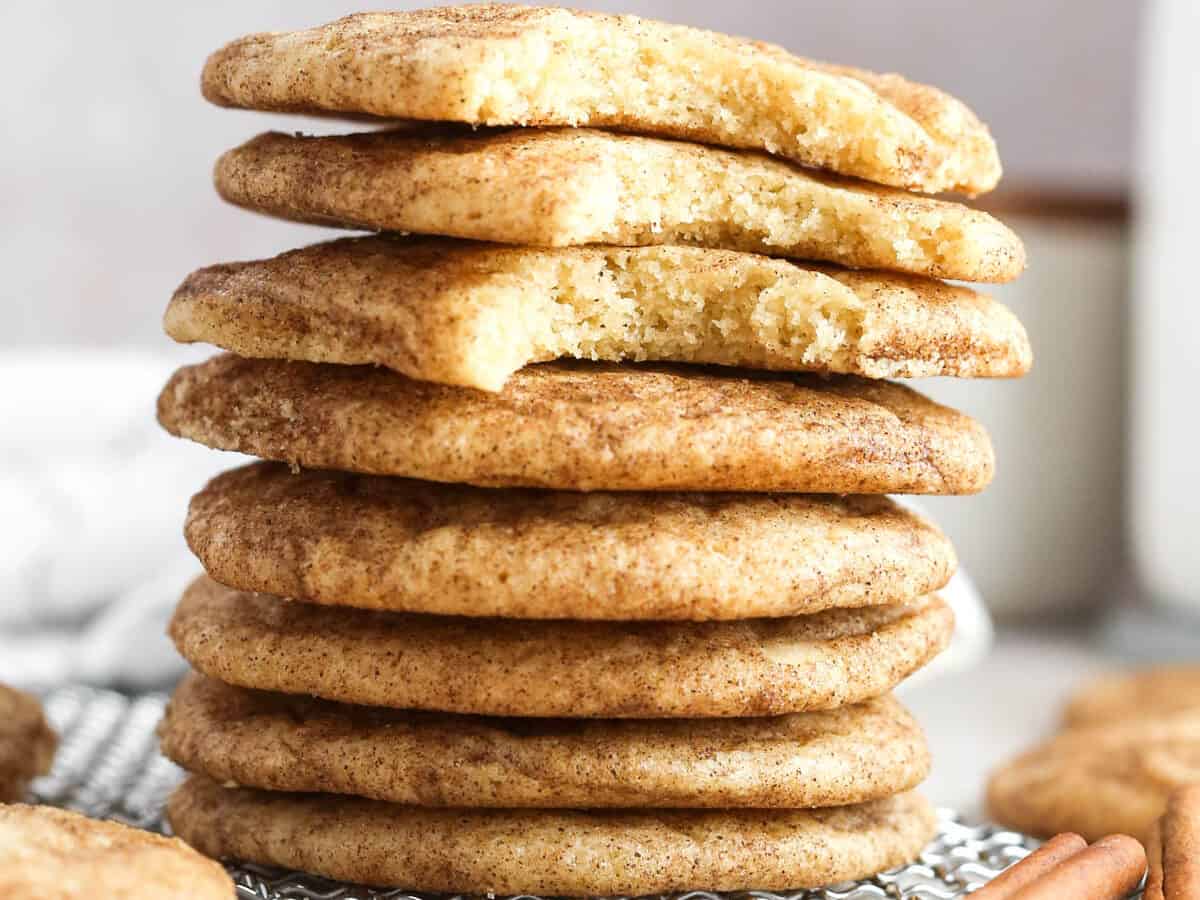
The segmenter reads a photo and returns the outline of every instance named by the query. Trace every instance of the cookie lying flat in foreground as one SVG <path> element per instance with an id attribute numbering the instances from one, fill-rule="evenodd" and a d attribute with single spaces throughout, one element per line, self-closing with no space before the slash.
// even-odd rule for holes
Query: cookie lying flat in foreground
<path id="1" fill-rule="evenodd" d="M 1027 373 L 1033 357 L 1024 328 L 1008 309 L 985 295 L 929 279 L 790 263 L 753 254 L 683 247 L 533 249 L 435 239 L 372 237 L 320 244 L 264 260 L 214 266 L 192 273 L 175 293 L 163 319 L 167 333 L 180 342 L 209 342 L 244 356 L 345 364 L 381 364 L 412 378 L 498 392 L 512 373 L 528 363 L 567 357 L 618 362 L 655 360 L 888 378 L 937 376 L 1016 377 Z"/>
<path id="2" fill-rule="evenodd" d="M 201 80 L 205 97 L 221 105 L 294 112 L 344 114 L 490 125 L 589 125 L 687 138 L 704 143 L 764 149 L 799 162 L 886 184 L 933 192 L 981 193 L 994 187 L 1002 173 L 995 145 L 987 129 L 965 105 L 937 89 L 901 78 L 798 58 L 773 45 L 645 19 L 555 8 L 481 4 L 450 8 L 351 15 L 330 24 L 296 32 L 255 34 L 234 41 L 208 58 Z"/>
<path id="3" fill-rule="evenodd" d="M 220 864 L 204 857 L 180 840 L 169 838 L 116 823 L 91 819 L 74 812 L 44 806 L 0 805 L 0 897 L 62 900 L 234 900 L 234 884 Z"/>

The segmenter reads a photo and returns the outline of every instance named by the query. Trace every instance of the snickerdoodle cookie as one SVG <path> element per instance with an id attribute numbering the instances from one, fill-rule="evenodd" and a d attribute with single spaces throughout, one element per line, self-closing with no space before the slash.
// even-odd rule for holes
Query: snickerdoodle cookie
<path id="1" fill-rule="evenodd" d="M 202 773 L 221 783 L 273 790 L 357 795 L 394 803 L 433 807 L 684 808 L 808 808 L 851 804 L 886 797 L 915 787 L 928 774 L 929 754 L 921 731 L 907 711 L 890 696 L 833 710 L 760 718 L 657 720 L 508 719 L 363 707 L 232 687 L 192 673 L 176 690 L 159 731 L 164 753 L 189 771 Z"/>
<path id="2" fill-rule="evenodd" d="M 32 779 L 49 771 L 57 744 L 57 737 L 46 721 L 40 702 L 34 696 L 0 684 L 0 802 L 9 802 L 21 799 Z"/>
<path id="3" fill-rule="evenodd" d="M 185 592 L 168 629 L 179 651 L 199 671 L 229 684 L 366 705 L 492 715 L 616 718 L 689 718 L 757 716 L 833 708 L 884 694 L 942 651 L 953 631 L 953 612 L 936 594 L 902 605 L 831 610 L 807 616 L 722 622 L 599 622 L 469 618 L 338 609 L 232 590 L 202 576 Z"/>
<path id="4" fill-rule="evenodd" d="M 885 497 L 787 494 L 622 493 L 492 489 L 315 470 L 292 471 L 280 463 L 258 463 L 219 475 L 191 500 L 185 531 L 189 543 L 211 576 L 228 586 L 324 604 L 409 612 L 536 619 L 703 620 L 788 616 L 836 608 L 907 602 L 944 586 L 956 567 L 952 544 L 932 523 Z"/>
<path id="5" fill-rule="evenodd" d="M 0 896 L 17 900 L 145 900 L 234 900 L 234 884 L 219 864 L 202 856 L 182 841 L 112 822 L 90 819 L 78 813 L 48 806 L 0 805 Z"/>
<path id="6" fill-rule="evenodd" d="M 205 97 L 218 104 L 279 111 L 344 114 L 489 125 L 589 125 L 688 138 L 703 143 L 764 149 L 798 162 L 873 181 L 931 192 L 979 193 L 994 188 L 1002 169 L 989 131 L 964 104 L 939 90 L 901 77 L 806 60 L 770 44 L 652 20 L 549 7 L 479 4 L 437 9 L 358 14 L 302 31 L 255 34 L 234 41 L 209 57 L 201 79 Z"/>
<path id="7" fill-rule="evenodd" d="M 1007 764 L 991 775 L 987 796 L 991 815 L 1003 824 L 1044 838 L 1063 831 L 1078 832 L 1090 841 L 1117 831 L 1145 838 L 1151 825 L 1162 813 L 1171 791 L 1183 785 L 1200 782 L 1200 709 L 1069 728 Z"/>
<path id="8" fill-rule="evenodd" d="M 1200 709 L 1200 666 L 1159 666 L 1158 667 L 1104 675 L 1083 686 L 1072 695 L 1064 713 L 1064 723 L 1067 727 L 1117 722 L 1127 719 Z"/>
<path id="9" fill-rule="evenodd" d="M 381 364 L 411 378 L 496 391 L 522 365 L 565 357 L 611 361 L 669 361 L 892 378 L 949 375 L 964 377 L 1022 376 L 1033 358 L 1025 331 L 1011 311 L 983 294 L 929 279 L 794 264 L 748 253 L 682 247 L 537 249 L 504 247 L 443 239 L 406 239 L 378 236 L 319 244 L 270 259 L 214 266 L 192 273 L 175 293 L 165 314 L 165 331 L 179 342 L 206 341 L 245 356 L 346 364 Z"/>
<path id="10" fill-rule="evenodd" d="M 440 126 L 322 138 L 268 132 L 222 155 L 215 168 L 215 187 L 231 203 L 290 220 L 374 231 L 396 231 L 545 247 L 587 245 L 694 245 L 967 281 L 1006 282 L 1018 277 L 1025 267 L 1025 249 L 1017 235 L 989 214 L 955 203 L 823 175 L 756 153 L 584 129 L 523 129 L 479 132 Z"/>
<path id="11" fill-rule="evenodd" d="M 989 437 L 978 423 L 901 385 L 846 376 L 822 377 L 674 366 L 560 362 L 528 367 L 514 374 L 499 394 L 422 382 L 379 368 L 247 359 L 226 354 L 176 372 L 159 396 L 158 419 L 169 432 L 211 446 L 304 466 L 498 487 L 516 486 L 574 490 L 714 490 L 840 493 L 975 493 L 991 480 L 994 459 Z"/>
<path id="12" fill-rule="evenodd" d="M 341 880 L 420 891 L 581 896 L 643 895 L 682 890 L 796 890 L 859 879 L 915 859 L 935 830 L 934 810 L 919 795 L 908 793 L 855 806 L 810 810 L 709 810 L 607 811 L 434 809 L 405 806 L 357 798 L 227 788 L 195 775 L 172 794 L 167 813 L 175 832 L 206 854 L 312 872 Z"/>

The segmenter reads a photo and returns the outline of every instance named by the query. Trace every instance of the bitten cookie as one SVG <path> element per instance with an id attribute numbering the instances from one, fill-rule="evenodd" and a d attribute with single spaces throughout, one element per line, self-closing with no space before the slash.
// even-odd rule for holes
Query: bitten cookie
<path id="1" fill-rule="evenodd" d="M 683 247 L 534 249 L 510 248 L 441 239 L 403 239 L 383 236 L 337 241 L 287 253 L 273 259 L 213 266 L 193 273 L 173 295 L 163 323 L 169 335 L 182 342 L 206 341 L 245 356 L 343 364 L 381 364 L 411 378 L 496 391 L 525 364 L 567 357 L 618 362 L 654 360 L 893 378 L 950 375 L 962 377 L 1016 377 L 1028 371 L 1033 357 L 1023 328 L 1011 311 L 984 295 L 929 279 L 798 265 L 751 254 Z"/>
<path id="2" fill-rule="evenodd" d="M 1007 282 L 1025 269 L 1025 250 L 1017 235 L 989 214 L 959 204 L 821 175 L 760 154 L 584 129 L 519 129 L 497 132 L 435 127 L 318 138 L 268 132 L 224 154 L 215 165 L 215 185 L 223 197 L 234 204 L 290 220 L 349 228 L 441 235 L 510 244 L 555 247 L 587 245 L 692 245 L 835 263 L 839 265 L 969 281 Z"/>
<path id="3" fill-rule="evenodd" d="M 295 112 L 332 113 L 490 125 L 589 125 L 683 137 L 703 143 L 765 149 L 808 166 L 827 168 L 864 179 L 937 193 L 952 190 L 976 193 L 994 188 L 1002 169 L 989 131 L 965 105 L 935 88 L 887 75 L 799 58 L 774 45 L 646 19 L 556 8 L 480 4 L 414 11 L 358 14 L 302 31 L 251 35 L 232 42 L 208 58 L 201 81 L 205 97 L 222 105 Z"/>

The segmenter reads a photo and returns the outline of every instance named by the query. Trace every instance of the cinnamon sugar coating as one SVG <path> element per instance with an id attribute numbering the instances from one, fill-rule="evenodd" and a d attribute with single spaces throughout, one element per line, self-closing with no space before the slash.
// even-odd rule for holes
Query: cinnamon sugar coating
<path id="1" fill-rule="evenodd" d="M 1200 781 L 1200 709 L 1182 712 L 1144 716 L 1070 728 L 1019 756 L 993 773 L 988 783 L 987 800 L 990 815 L 1003 824 L 1042 838 L 1066 831 L 1075 831 L 1092 841 L 1111 833 L 1123 833 L 1147 840 L 1152 825 L 1164 811 L 1168 796 L 1177 788 Z"/>
<path id="2" fill-rule="evenodd" d="M 1076 690 L 1068 702 L 1064 715 L 1064 724 L 1068 727 L 1097 724 L 1195 710 L 1200 712 L 1200 666 L 1174 665 L 1111 673 L 1097 678 Z"/>
<path id="3" fill-rule="evenodd" d="M 169 432 L 212 446 L 303 466 L 497 487 L 521 486 L 573 490 L 651 490 L 849 493 L 975 493 L 987 485 L 994 469 L 989 437 L 978 423 L 905 387 L 887 382 L 667 366 L 558 363 L 522 368 L 495 394 L 411 380 L 382 369 L 247 359 L 226 355 L 177 371 L 159 396 L 158 419 Z"/>
<path id="4" fill-rule="evenodd" d="M 799 889 L 858 879 L 913 860 L 935 831 L 936 819 L 927 801 L 913 793 L 855 806 L 819 810 L 697 811 L 432 810 L 353 798 L 228 789 L 197 775 L 183 784 L 168 801 L 168 817 L 177 834 L 207 854 L 302 870 L 352 882 L 449 893 L 569 896 L 641 895 L 686 890 Z"/>
<path id="5" fill-rule="evenodd" d="M 234 883 L 219 864 L 202 856 L 182 841 L 110 821 L 92 819 L 71 811 L 44 806 L 0 805 L 0 897 L 24 900 L 94 900 L 101 897 L 113 900 L 139 900 L 186 897 L 190 900 L 235 900 Z"/>
<path id="6" fill-rule="evenodd" d="M 174 294 L 163 320 L 167 333 L 180 342 L 206 341 L 245 356 L 347 364 L 381 364 L 412 378 L 496 391 L 515 370 L 529 363 L 567 357 L 613 361 L 658 360 L 885 377 L 1013 377 L 1027 372 L 1033 359 L 1023 327 L 1008 309 L 985 295 L 930 279 L 793 264 L 752 254 L 684 247 L 536 249 L 506 247 L 449 240 L 372 237 L 316 245 L 265 260 L 212 266 L 191 274 Z"/>
<path id="7" fill-rule="evenodd" d="M 706 623 L 676 622 L 627 623 L 469 618 L 336 609 L 232 590 L 202 576 L 185 592 L 168 629 L 179 651 L 196 669 L 217 680 L 243 687 L 314 696 L 354 704 L 488 715 L 589 718 L 686 718 L 764 716 L 837 707 L 883 695 L 946 647 L 953 629 L 953 612 L 936 594 L 905 605 L 829 611 L 808 616 Z"/>
<path id="8" fill-rule="evenodd" d="M 223 783 L 279 791 L 357 795 L 392 803 L 434 807 L 493 808 L 808 808 L 851 804 L 890 796 L 915 787 L 928 774 L 929 756 L 923 735 L 909 713 L 890 696 L 830 711 L 751 719 L 632 720 L 508 719 L 362 707 L 236 688 L 193 674 L 177 688 L 160 729 L 164 753 L 182 766 Z"/>
<path id="9" fill-rule="evenodd" d="M 313 470 L 294 473 L 281 464 L 257 464 L 224 473 L 192 499 L 185 529 L 188 541 L 212 578 L 233 587 L 329 605 L 411 612 L 532 619 L 715 620 L 796 615 L 832 608 L 907 602 L 944 586 L 956 567 L 952 544 L 934 525 L 882 496 L 596 493 L 479 488 Z"/>
<path id="10" fill-rule="evenodd" d="M 589 125 L 680 137 L 705 143 L 764 149 L 801 163 L 878 182 L 930 192 L 980 193 L 994 188 L 1002 171 L 989 131 L 964 104 L 939 90 L 899 77 L 799 58 L 774 45 L 646 19 L 548 7 L 478 4 L 402 12 L 362 13 L 302 31 L 255 34 L 234 41 L 209 57 L 202 75 L 203 94 L 217 104 L 269 110 L 461 122 L 477 125 Z"/>
<path id="11" fill-rule="evenodd" d="M 213 173 L 217 190 L 230 202 L 289 220 L 352 228 L 420 233 L 536 246 L 689 244 L 966 281 L 1008 282 L 1025 268 L 1025 248 L 1015 233 L 990 215 L 964 205 L 813 172 L 763 154 L 589 129 L 521 129 L 476 131 L 440 126 L 326 137 L 266 133 L 222 155 Z"/>

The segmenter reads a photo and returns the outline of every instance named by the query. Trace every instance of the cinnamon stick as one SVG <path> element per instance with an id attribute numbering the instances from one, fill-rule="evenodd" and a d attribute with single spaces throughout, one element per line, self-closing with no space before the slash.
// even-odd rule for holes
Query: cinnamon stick
<path id="1" fill-rule="evenodd" d="M 1164 900 L 1163 885 L 1162 824 L 1161 819 L 1155 823 L 1147 837 L 1145 847 L 1148 859 L 1148 874 L 1142 900 Z"/>
<path id="2" fill-rule="evenodd" d="M 1049 871 L 1063 861 L 1086 848 L 1088 843 L 1080 835 L 1073 833 L 1063 833 L 1055 836 L 1023 859 L 1008 868 L 982 888 L 970 895 L 972 900 L 1008 900 L 1018 891 Z"/>
<path id="3" fill-rule="evenodd" d="M 1162 890 L 1161 895 L 1164 900 L 1200 900 L 1200 784 L 1177 789 L 1169 798 L 1165 815 L 1159 820 L 1161 846 Z"/>
<path id="4" fill-rule="evenodd" d="M 1075 853 L 1012 895 L 1014 900 L 1123 900 L 1137 888 L 1146 870 L 1146 854 L 1142 845 L 1134 838 L 1124 835 L 1110 835 Z"/>

